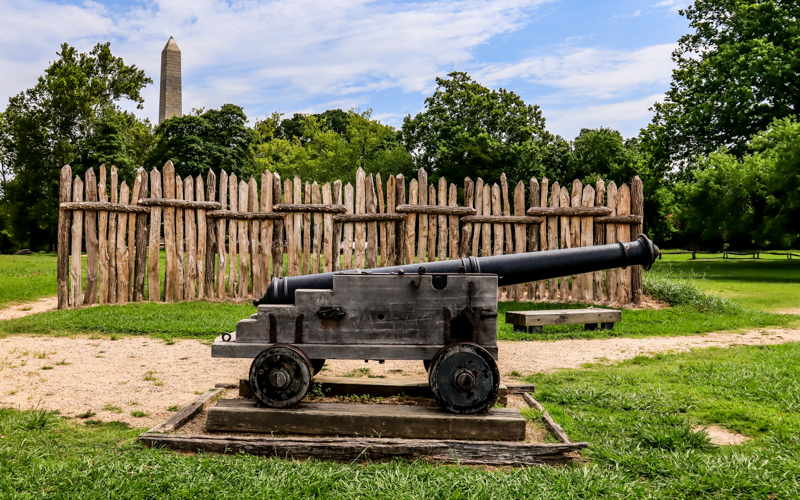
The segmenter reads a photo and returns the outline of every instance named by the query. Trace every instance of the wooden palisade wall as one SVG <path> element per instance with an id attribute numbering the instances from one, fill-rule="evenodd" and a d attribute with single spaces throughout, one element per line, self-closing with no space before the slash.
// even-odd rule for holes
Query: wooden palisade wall
<path id="1" fill-rule="evenodd" d="M 262 296 L 273 276 L 294 275 L 481 256 L 588 246 L 631 240 L 642 231 L 643 201 L 641 180 L 636 176 L 630 186 L 597 181 L 594 187 L 575 180 L 570 187 L 531 178 L 527 190 L 523 181 L 510 188 L 504 174 L 499 185 L 464 179 L 462 205 L 457 204 L 457 186 L 442 178 L 435 184 L 429 183 L 424 168 L 409 183 L 401 174 L 384 179 L 358 171 L 355 184 L 303 182 L 300 178 L 284 179 L 266 170 L 259 178 L 239 179 L 233 174 L 209 172 L 206 177 L 180 179 L 169 161 L 161 171 L 139 169 L 133 186 L 118 182 L 117 170 L 100 165 L 98 178 L 90 168 L 81 180 L 67 165 L 61 171 L 58 259 L 58 308 L 148 300 L 247 299 Z M 639 302 L 643 290 L 640 266 L 505 287 L 500 295 L 509 300 L 576 300 L 584 302 Z M 81 267 L 84 250 L 87 268 Z"/>

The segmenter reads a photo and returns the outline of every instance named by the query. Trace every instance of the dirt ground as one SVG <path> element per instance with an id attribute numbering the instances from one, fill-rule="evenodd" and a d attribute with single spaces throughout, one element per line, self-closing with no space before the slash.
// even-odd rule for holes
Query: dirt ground
<path id="1" fill-rule="evenodd" d="M 57 297 L 47 297 L 36 301 L 9 305 L 8 307 L 0 309 L 0 320 L 5 320 L 12 319 L 56 309 L 57 305 Z"/>
<path id="2" fill-rule="evenodd" d="M 0 406 L 24 409 L 35 408 L 57 410 L 66 416 L 90 415 L 94 419 L 123 421 L 139 427 L 150 427 L 170 415 L 169 408 L 184 405 L 219 382 L 232 382 L 247 376 L 250 359 L 212 359 L 209 344 L 194 340 L 182 340 L 169 343 L 153 338 L 129 337 L 116 340 L 93 339 L 86 336 L 62 337 L 19 335 L 0 339 Z M 622 338 L 590 340 L 499 342 L 499 368 L 505 382 L 518 382 L 509 375 L 513 370 L 522 376 L 564 368 L 576 368 L 591 362 L 613 362 L 638 356 L 666 352 L 678 352 L 701 348 L 800 342 L 800 329 L 762 329 L 741 334 L 723 333 L 677 337 Z M 374 361 L 335 360 L 327 363 L 325 375 L 342 376 L 358 368 L 369 368 L 369 375 L 383 377 L 424 377 L 424 369 L 420 361 L 386 361 L 385 365 Z"/>

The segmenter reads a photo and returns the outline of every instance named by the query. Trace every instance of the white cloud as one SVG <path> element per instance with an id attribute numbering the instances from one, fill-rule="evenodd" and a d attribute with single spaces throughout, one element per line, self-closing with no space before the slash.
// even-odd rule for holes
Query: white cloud
<path id="1" fill-rule="evenodd" d="M 268 100 L 294 107 L 314 95 L 343 96 L 392 88 L 408 92 L 429 91 L 434 76 L 471 60 L 475 49 L 498 35 L 518 30 L 533 8 L 547 0 L 445 0 L 421 3 L 396 3 L 361 0 L 234 2 L 218 0 L 154 0 L 120 13 L 89 2 L 79 6 L 34 0 L 21 4 L 7 0 L 0 0 L 3 15 L 0 24 L 0 70 L 5 76 L 0 83 L 0 95 L 11 95 L 33 85 L 36 78 L 54 57 L 59 44 L 66 41 L 85 51 L 97 42 L 112 40 L 112 52 L 143 68 L 157 83 L 144 91 L 147 115 L 154 119 L 157 112 L 160 52 L 169 36 L 174 36 L 182 51 L 185 111 L 193 107 L 215 107 L 228 101 L 247 106 Z"/>
<path id="2" fill-rule="evenodd" d="M 693 2 L 686 0 L 663 0 L 651 6 L 657 8 L 667 8 L 670 12 L 677 13 L 679 10 L 684 9 L 689 6 Z"/>
<path id="3" fill-rule="evenodd" d="M 664 94 L 653 94 L 645 97 L 608 104 L 553 109 L 543 106 L 543 112 L 547 119 L 547 129 L 556 131 L 568 140 L 574 139 L 579 133 L 582 128 L 589 128 L 610 127 L 620 131 L 624 138 L 637 135 L 640 128 L 647 124 L 652 115 L 650 109 L 654 103 L 663 101 Z"/>
<path id="4" fill-rule="evenodd" d="M 515 63 L 494 64 L 485 66 L 476 74 L 476 78 L 485 84 L 495 85 L 515 79 L 521 79 L 555 88 L 559 98 L 591 98 L 605 100 L 620 98 L 630 91 L 654 84 L 664 84 L 670 81 L 673 64 L 670 56 L 676 44 L 663 44 L 645 47 L 630 52 L 592 47 L 563 49 L 559 54 L 534 57 Z"/>

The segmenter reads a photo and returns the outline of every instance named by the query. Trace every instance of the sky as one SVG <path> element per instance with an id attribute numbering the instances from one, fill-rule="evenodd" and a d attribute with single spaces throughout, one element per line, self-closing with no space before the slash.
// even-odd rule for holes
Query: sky
<path id="1" fill-rule="evenodd" d="M 143 89 L 144 110 L 122 104 L 141 118 L 157 122 L 161 50 L 172 35 L 182 52 L 183 113 L 195 108 L 217 108 L 229 102 L 243 107 L 251 123 L 272 113 L 315 113 L 334 108 L 372 110 L 374 119 L 399 128 L 405 116 L 424 110 L 424 101 L 436 88 L 435 78 L 463 70 L 484 86 L 512 90 L 528 104 L 540 105 L 549 131 L 571 140 L 584 128 L 610 127 L 631 138 L 653 117 L 649 109 L 668 90 L 674 65 L 670 57 L 679 37 L 688 32 L 688 23 L 677 11 L 687 5 L 687 0 L 515 0 L 445 0 L 422 2 L 395 0 L 308 0 L 240 1 L 196 0 L 22 1 L 0 0 L 0 110 L 5 108 L 8 98 L 34 85 L 64 42 L 88 52 L 95 44 L 110 41 L 113 54 L 145 70 L 155 83 Z"/>

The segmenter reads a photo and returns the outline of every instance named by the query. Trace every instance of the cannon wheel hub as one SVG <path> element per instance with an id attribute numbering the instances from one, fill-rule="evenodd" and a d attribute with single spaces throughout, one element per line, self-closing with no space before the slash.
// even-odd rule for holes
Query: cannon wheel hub
<path id="1" fill-rule="evenodd" d="M 439 351 L 432 361 L 429 376 L 430 386 L 435 398 L 440 405 L 452 413 L 469 414 L 484 412 L 493 406 L 498 395 L 500 378 L 497 364 L 488 351 L 476 344 L 466 342 L 449 345 Z"/>
<path id="2" fill-rule="evenodd" d="M 254 359 L 250 369 L 249 377 L 252 390 L 256 399 L 261 405 L 274 408 L 284 408 L 294 406 L 306 395 L 311 383 L 311 363 L 305 354 L 295 346 L 276 344 L 264 350 Z"/>

